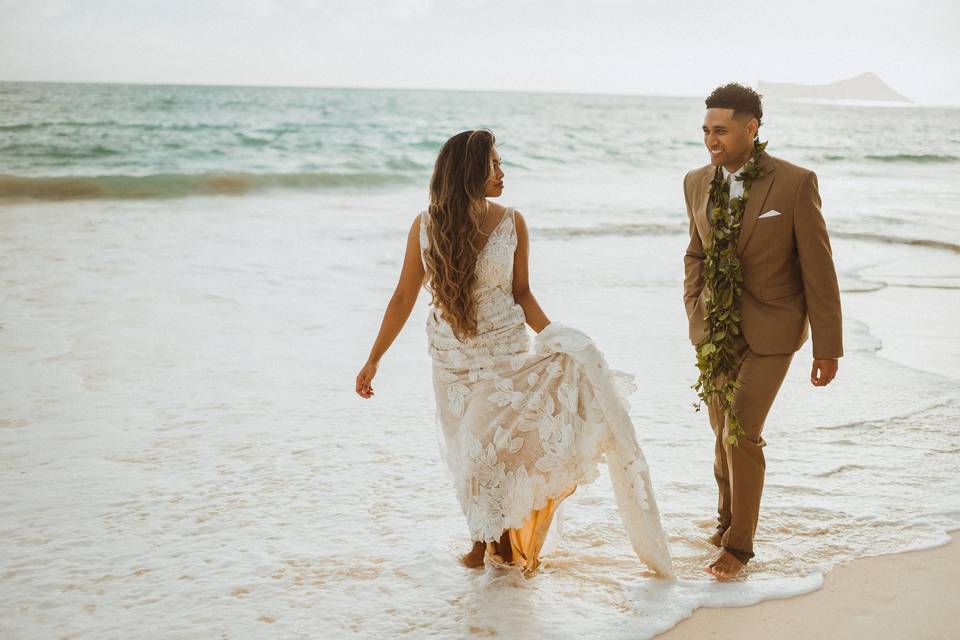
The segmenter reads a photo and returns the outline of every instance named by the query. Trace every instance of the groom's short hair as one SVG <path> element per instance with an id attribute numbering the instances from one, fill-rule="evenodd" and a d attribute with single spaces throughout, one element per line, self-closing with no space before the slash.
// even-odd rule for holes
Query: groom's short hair
<path id="1" fill-rule="evenodd" d="M 762 96 L 751 88 L 737 83 L 728 83 L 715 89 L 706 99 L 706 108 L 726 108 L 734 110 L 734 115 L 748 114 L 757 119 L 758 124 L 762 124 L 762 118 L 763 114 L 761 100 Z"/>

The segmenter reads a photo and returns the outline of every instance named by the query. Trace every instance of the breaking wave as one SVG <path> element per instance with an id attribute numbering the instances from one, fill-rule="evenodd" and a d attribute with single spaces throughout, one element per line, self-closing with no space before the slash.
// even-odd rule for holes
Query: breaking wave
<path id="1" fill-rule="evenodd" d="M 0 198 L 12 199 L 59 200 L 86 199 L 154 199 L 184 197 L 199 195 L 239 195 L 266 189 L 319 190 L 356 187 L 369 188 L 410 183 L 412 176 L 393 173 L 284 173 L 261 174 L 238 172 L 187 174 L 174 173 L 139 176 L 116 175 L 111 176 L 24 177 L 0 174 Z"/>

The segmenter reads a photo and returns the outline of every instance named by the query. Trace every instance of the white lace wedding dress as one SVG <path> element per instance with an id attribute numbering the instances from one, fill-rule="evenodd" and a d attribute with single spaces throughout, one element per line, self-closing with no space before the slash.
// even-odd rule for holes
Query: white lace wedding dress
<path id="1" fill-rule="evenodd" d="M 661 575 L 672 576 L 671 559 L 652 490 L 648 469 L 629 417 L 625 396 L 635 390 L 630 375 L 609 369 L 601 353 L 584 333 L 553 323 L 536 336 L 534 352 L 530 351 L 524 313 L 512 295 L 513 260 L 517 242 L 513 209 L 508 209 L 477 259 L 477 335 L 461 342 L 437 310 L 432 308 L 426 325 L 444 454 L 473 540 L 497 541 L 505 529 L 521 527 L 526 518 L 572 485 L 588 484 L 598 476 L 597 466 L 605 456 L 622 519 L 637 556 Z M 422 212 L 420 228 L 421 252 L 427 247 L 428 212 Z"/>

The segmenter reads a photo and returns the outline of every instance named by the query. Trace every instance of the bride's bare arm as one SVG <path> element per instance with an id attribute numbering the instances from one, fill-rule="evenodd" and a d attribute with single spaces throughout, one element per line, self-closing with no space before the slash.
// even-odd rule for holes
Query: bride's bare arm
<path id="1" fill-rule="evenodd" d="M 405 256 L 398 284 L 386 308 L 377 337 L 371 350 L 367 361 L 356 378 L 356 391 L 362 398 L 371 398 L 374 394 L 371 384 L 376 373 L 379 361 L 389 348 L 405 324 L 417 299 L 425 275 L 420 253 L 419 231 L 420 217 L 416 217 L 408 234 Z"/>
<path id="2" fill-rule="evenodd" d="M 537 334 L 550 324 L 550 320 L 541 308 L 530 288 L 528 267 L 529 247 L 529 238 L 525 221 L 519 212 L 515 212 L 515 223 L 518 242 L 515 254 L 514 264 L 513 295 L 515 300 L 523 309 L 527 323 Z"/>

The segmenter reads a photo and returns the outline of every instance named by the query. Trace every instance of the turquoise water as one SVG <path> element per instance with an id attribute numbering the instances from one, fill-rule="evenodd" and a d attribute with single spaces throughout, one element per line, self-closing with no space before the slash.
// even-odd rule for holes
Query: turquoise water
<path id="1" fill-rule="evenodd" d="M 489 127 L 498 135 L 509 178 L 548 183 L 587 182 L 605 190 L 579 189 L 580 198 L 565 197 L 566 203 L 593 205 L 611 195 L 614 201 L 628 200 L 661 214 L 677 207 L 677 185 L 685 171 L 705 162 L 699 130 L 704 106 L 699 98 L 680 98 L 472 92 L 283 88 L 0 83 L 0 195 L 50 199 L 83 198 L 154 198 L 216 193 L 239 194 L 266 188 L 312 190 L 388 188 L 425 184 L 440 146 L 447 137 L 466 128 Z M 772 153 L 846 181 L 868 206 L 925 208 L 926 203 L 903 185 L 921 186 L 931 198 L 959 194 L 953 178 L 960 169 L 960 108 L 860 107 L 770 101 L 762 131 Z M 637 188 L 650 191 L 650 179 L 658 183 L 646 200 Z"/>

